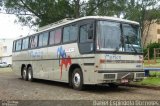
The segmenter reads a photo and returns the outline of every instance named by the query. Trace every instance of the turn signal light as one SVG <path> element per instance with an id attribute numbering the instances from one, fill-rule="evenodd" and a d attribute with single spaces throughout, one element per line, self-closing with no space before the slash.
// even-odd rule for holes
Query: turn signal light
<path id="1" fill-rule="evenodd" d="M 105 63 L 106 60 L 104 59 L 100 59 L 100 63 L 103 64 L 101 63 Z"/>

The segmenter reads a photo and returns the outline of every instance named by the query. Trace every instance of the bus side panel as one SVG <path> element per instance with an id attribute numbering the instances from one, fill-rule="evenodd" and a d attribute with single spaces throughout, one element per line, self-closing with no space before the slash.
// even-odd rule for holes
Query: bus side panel
<path id="1" fill-rule="evenodd" d="M 95 54 L 88 54 L 87 56 L 86 54 L 83 60 L 83 69 L 81 70 L 83 70 L 84 84 L 95 84 L 95 57 L 94 59 Z"/>
<path id="2" fill-rule="evenodd" d="M 71 43 L 73 44 L 69 44 L 57 46 L 49 47 L 48 50 L 48 59 L 53 59 L 53 62 L 50 69 L 53 70 L 49 73 L 52 73 L 48 76 L 52 77 L 50 79 L 64 82 L 68 82 L 68 75 L 69 69 L 71 64 L 77 63 L 78 59 L 74 59 L 77 58 L 79 55 L 78 48 L 76 43 Z"/>
<path id="3" fill-rule="evenodd" d="M 12 68 L 16 75 L 21 76 L 21 72 L 22 62 L 21 60 L 24 58 L 20 58 L 24 55 L 23 54 L 22 52 L 15 52 L 13 53 L 12 54 Z"/>

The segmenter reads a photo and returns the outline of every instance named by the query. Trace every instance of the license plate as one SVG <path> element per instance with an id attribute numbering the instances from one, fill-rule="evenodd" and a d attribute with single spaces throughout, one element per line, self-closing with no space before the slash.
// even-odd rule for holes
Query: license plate
<path id="1" fill-rule="evenodd" d="M 128 79 L 123 79 L 122 78 L 121 83 L 128 83 L 129 82 Z"/>

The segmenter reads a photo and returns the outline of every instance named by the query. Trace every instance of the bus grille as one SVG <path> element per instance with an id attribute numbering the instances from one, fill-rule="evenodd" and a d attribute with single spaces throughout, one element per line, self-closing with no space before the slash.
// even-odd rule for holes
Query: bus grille
<path id="1" fill-rule="evenodd" d="M 115 79 L 116 78 L 116 74 L 104 74 L 104 79 Z"/>
<path id="2" fill-rule="evenodd" d="M 131 72 L 119 72 L 118 75 L 117 79 L 122 79 L 124 77 L 125 79 L 133 79 L 134 78 L 134 73 Z M 126 77 L 123 76 L 127 75 Z M 130 73 L 129 75 L 128 73 Z M 127 74 L 128 74 L 128 75 Z"/>

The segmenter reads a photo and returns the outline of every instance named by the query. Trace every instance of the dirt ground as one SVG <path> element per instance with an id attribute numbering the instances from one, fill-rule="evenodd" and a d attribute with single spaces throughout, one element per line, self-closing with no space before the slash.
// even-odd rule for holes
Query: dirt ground
<path id="1" fill-rule="evenodd" d="M 160 91 L 158 90 L 154 90 L 141 88 L 127 87 L 120 87 L 116 89 L 112 89 L 106 86 L 87 86 L 87 88 L 83 91 L 78 91 L 74 90 L 67 85 L 69 84 L 54 82 L 55 81 L 37 80 L 33 81 L 35 82 L 30 82 L 22 80 L 18 75 L 17 77 L 11 69 L 0 69 L 0 100 L 160 100 Z"/>

